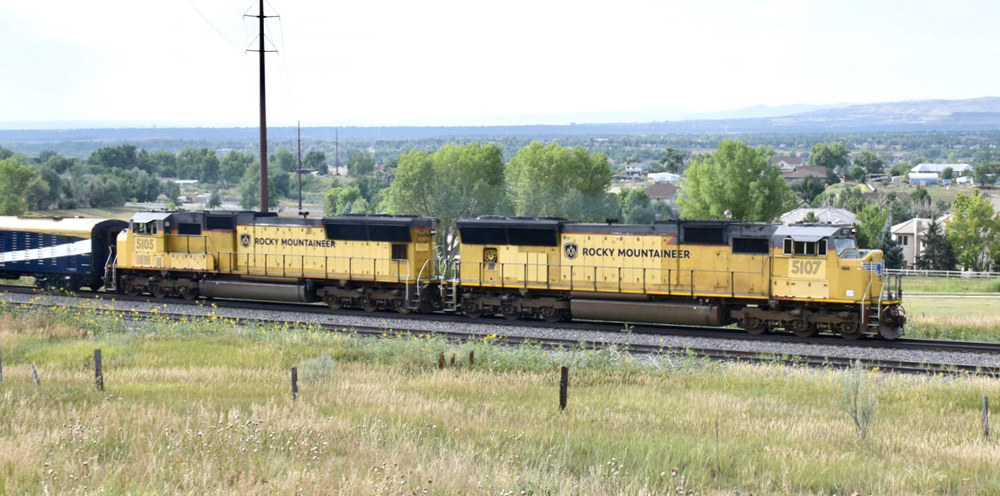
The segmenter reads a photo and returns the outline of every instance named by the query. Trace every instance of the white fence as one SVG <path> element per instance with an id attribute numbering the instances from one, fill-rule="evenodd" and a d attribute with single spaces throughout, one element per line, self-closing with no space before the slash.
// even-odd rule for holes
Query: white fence
<path id="1" fill-rule="evenodd" d="M 1000 272 L 989 272 L 957 271 L 928 270 L 910 269 L 886 269 L 888 275 L 916 276 L 923 277 L 937 277 L 960 278 L 1000 278 Z"/>

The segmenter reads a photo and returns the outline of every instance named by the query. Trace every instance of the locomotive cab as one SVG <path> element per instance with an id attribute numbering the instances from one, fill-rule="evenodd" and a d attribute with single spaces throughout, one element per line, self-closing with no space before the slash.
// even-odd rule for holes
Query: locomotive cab
<path id="1" fill-rule="evenodd" d="M 813 319 L 816 324 L 827 324 L 837 329 L 841 335 L 852 339 L 865 335 L 880 335 L 885 338 L 893 339 L 902 335 L 905 317 L 902 313 L 898 280 L 895 285 L 887 284 L 883 260 L 883 253 L 879 250 L 858 249 L 853 228 L 840 226 L 795 225 L 778 228 L 773 235 L 774 243 L 772 282 L 772 297 L 786 308 L 804 301 L 806 310 L 817 304 L 841 309 L 834 319 Z"/>
<path id="2" fill-rule="evenodd" d="M 130 266 L 149 268 L 164 268 L 164 254 L 166 250 L 166 232 L 169 227 L 169 221 L 170 213 L 164 212 L 140 212 L 133 216 L 130 223 L 130 229 L 119 236 L 119 256 L 127 256 L 128 248 L 131 248 L 132 259 L 127 261 Z"/>

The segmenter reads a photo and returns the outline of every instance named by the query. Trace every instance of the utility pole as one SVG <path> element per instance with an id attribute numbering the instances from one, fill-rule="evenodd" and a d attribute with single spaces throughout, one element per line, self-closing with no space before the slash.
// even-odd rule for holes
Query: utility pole
<path id="1" fill-rule="evenodd" d="M 301 143 L 301 122 L 297 120 L 298 137 L 297 141 L 298 153 L 298 166 L 297 170 L 298 184 L 298 209 L 300 216 L 302 212 L 302 180 L 301 176 L 302 166 Z"/>
<path id="2" fill-rule="evenodd" d="M 257 17 L 259 21 L 259 46 L 258 50 L 259 54 L 260 110 L 260 210 L 263 214 L 268 212 L 268 190 L 266 112 L 265 69 L 265 45 L 264 26 L 265 18 L 275 16 L 264 16 L 264 0 L 260 0 L 259 5 L 259 13 L 257 16 L 247 15 L 243 17 Z"/>
<path id="3" fill-rule="evenodd" d="M 340 166 L 339 159 L 339 128 L 335 128 L 335 175 L 339 175 L 339 164 Z"/>

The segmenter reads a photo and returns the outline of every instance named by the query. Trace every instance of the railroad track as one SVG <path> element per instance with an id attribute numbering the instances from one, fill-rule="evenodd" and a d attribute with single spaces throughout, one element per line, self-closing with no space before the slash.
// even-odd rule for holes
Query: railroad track
<path id="1" fill-rule="evenodd" d="M 788 334 L 772 334 L 750 335 L 738 329 L 647 325 L 628 326 L 630 333 L 656 335 L 737 340 L 751 342 L 769 342 L 886 349 L 1000 354 L 1000 343 L 968 342 L 903 338 L 891 341 L 874 339 L 846 340 L 838 336 L 822 336 L 803 338 Z M 212 300 L 213 304 L 219 308 L 299 313 L 321 315 L 363 316 L 367 317 L 386 316 L 398 320 L 425 320 L 432 319 L 436 322 L 462 324 L 487 324 L 498 327 L 511 326 L 550 329 L 620 333 L 626 328 L 622 323 L 583 321 L 552 323 L 530 320 L 509 321 L 499 317 L 474 319 L 459 315 L 439 314 L 400 314 L 390 311 L 369 313 L 354 309 L 332 310 L 320 304 L 282 303 L 228 300 Z M 100 292 L 81 292 L 79 296 L 94 299 L 109 299 L 157 304 L 168 302 L 172 305 L 204 306 L 206 299 L 189 301 L 181 299 L 158 300 L 145 296 L 130 297 L 123 295 Z M 0 286 L 0 291 L 28 294 L 43 294 L 37 289 L 26 286 Z"/>
<path id="2" fill-rule="evenodd" d="M 845 368 L 857 363 L 867 368 L 902 373 L 943 374 L 970 374 L 1000 377 L 1000 368 L 954 364 L 941 364 L 871 359 L 861 359 L 805 354 L 788 355 L 768 352 L 725 350 L 690 347 L 678 348 L 665 345 L 649 345 L 630 343 L 611 343 L 607 341 L 507 336 L 470 331 L 447 331 L 378 326 L 351 325 L 351 334 L 366 337 L 380 337 L 391 331 L 393 335 L 435 335 L 457 342 L 481 341 L 486 338 L 497 344 L 515 346 L 530 342 L 548 349 L 601 349 L 612 346 L 634 355 L 649 355 L 678 353 L 715 360 L 772 363 L 814 367 Z M 907 339 L 888 341 L 871 340 L 851 341 L 835 338 L 803 338 L 779 335 L 752 336 L 736 330 L 648 326 L 634 326 L 630 330 L 636 334 L 645 333 L 755 341 L 780 342 L 910 350 L 1000 354 L 1000 343 L 992 343 Z M 552 324 L 543 322 L 484 319 L 473 320 L 460 316 L 434 314 L 434 321 L 459 324 L 487 323 L 494 327 L 515 326 L 610 332 L 620 334 L 623 328 L 621 324 L 582 322 Z M 214 308 L 330 315 L 378 316 L 366 312 L 349 310 L 332 311 L 324 306 L 303 304 L 285 304 L 213 300 Z M 92 310 L 135 320 L 153 319 L 196 320 L 198 315 L 165 311 L 137 312 L 113 309 L 92 309 Z M 80 294 L 92 300 L 109 300 L 159 304 L 164 301 L 143 297 L 129 297 L 98 292 Z M 229 319 L 242 324 L 273 325 L 279 323 L 296 325 L 286 321 L 238 317 Z M 0 287 L 0 291 L 43 295 L 33 288 L 22 286 Z M 331 332 L 345 332 L 342 324 L 313 324 L 307 324 Z M 426 320 L 428 316 L 405 315 L 385 312 L 395 320 Z M 200 301 L 168 300 L 173 305 L 198 306 Z M 51 303 L 38 303 L 32 305 L 51 307 Z"/>

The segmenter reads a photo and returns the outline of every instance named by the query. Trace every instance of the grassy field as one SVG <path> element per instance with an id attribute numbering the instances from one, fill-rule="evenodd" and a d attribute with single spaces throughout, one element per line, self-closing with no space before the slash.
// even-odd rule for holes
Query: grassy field
<path id="1" fill-rule="evenodd" d="M 983 440 L 979 424 L 982 394 L 1000 398 L 1000 387 L 994 379 L 897 377 L 858 369 L 848 372 L 739 364 L 721 365 L 682 355 L 639 360 L 616 350 L 548 352 L 532 346 L 511 350 L 492 346 L 489 341 L 458 346 L 430 338 L 363 339 L 306 329 L 238 328 L 220 319 L 199 323 L 159 323 L 132 330 L 121 317 L 98 317 L 85 308 L 16 314 L 7 306 L 0 307 L 0 341 L 4 360 L 0 410 L 0 493 L 130 492 L 139 493 L 203 493 L 610 494 L 769 493 L 987 494 L 1000 492 L 1000 447 L 995 438 Z M 856 390 L 860 405 L 877 406 L 865 441 L 842 407 L 844 394 Z M 557 404 L 558 365 L 571 367 L 569 408 L 560 414 Z M 106 392 L 94 390 L 92 352 L 103 349 Z M 300 368 L 300 401 L 290 401 L 289 368 Z M 38 369 L 42 387 L 33 386 L 28 365 Z M 437 369 L 440 354 L 455 365 Z"/>
<path id="2" fill-rule="evenodd" d="M 1000 279 L 962 278 L 955 277 L 951 278 L 937 277 L 912 277 L 908 276 L 903 278 L 904 297 L 908 294 L 954 294 L 977 293 L 987 294 L 991 293 L 1000 296 Z"/>
<path id="3" fill-rule="evenodd" d="M 940 297 L 928 295 L 924 297 L 904 297 L 904 305 L 908 318 L 906 337 L 998 342 L 1000 340 L 1000 296 L 976 297 Z"/>
<path id="4" fill-rule="evenodd" d="M 41 216 L 64 217 L 74 217 L 78 216 L 88 218 L 100 218 L 126 220 L 130 219 L 137 209 L 126 207 L 117 207 L 104 209 L 94 208 L 85 208 L 65 210 L 48 210 L 32 212 L 30 215 Z"/>
<path id="5" fill-rule="evenodd" d="M 923 277 L 903 277 L 904 303 L 908 318 L 906 337 L 998 342 L 1000 338 L 1000 280 L 990 279 Z M 955 297 L 936 295 L 968 295 Z"/>

